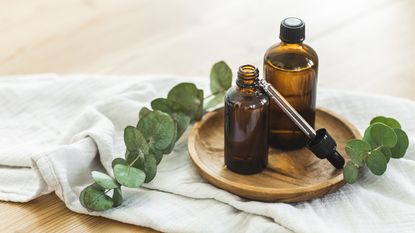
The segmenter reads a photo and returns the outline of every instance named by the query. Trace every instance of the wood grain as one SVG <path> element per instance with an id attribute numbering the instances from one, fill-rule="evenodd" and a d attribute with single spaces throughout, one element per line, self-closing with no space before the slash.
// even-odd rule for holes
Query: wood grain
<path id="1" fill-rule="evenodd" d="M 253 175 L 241 175 L 228 170 L 224 164 L 224 137 L 223 133 L 224 121 L 224 108 L 206 114 L 201 121 L 195 123 L 189 136 L 188 143 L 189 155 L 202 176 L 208 181 L 218 187 L 231 192 L 245 198 L 262 201 L 283 202 L 295 202 L 308 200 L 316 198 L 336 190 L 345 184 L 343 177 L 342 170 L 336 169 L 326 160 L 320 160 L 305 148 L 297 150 L 285 151 L 273 148 L 269 150 L 269 160 L 267 168 L 261 173 Z M 338 145 L 338 151 L 348 160 L 347 155 L 344 150 L 346 141 L 350 139 L 361 137 L 359 131 L 345 119 L 327 110 L 317 109 L 316 114 L 316 128 L 326 128 L 335 139 Z"/>
<path id="2" fill-rule="evenodd" d="M 1 232 L 29 232 L 33 233 L 56 232 L 97 232 L 102 233 L 125 232 L 148 232 L 146 233 L 157 232 L 148 228 L 140 227 L 111 220 L 92 216 L 75 213 L 66 208 L 63 202 L 53 194 L 49 194 L 27 203 L 20 204 L 8 202 L 0 202 L 0 218 Z"/>

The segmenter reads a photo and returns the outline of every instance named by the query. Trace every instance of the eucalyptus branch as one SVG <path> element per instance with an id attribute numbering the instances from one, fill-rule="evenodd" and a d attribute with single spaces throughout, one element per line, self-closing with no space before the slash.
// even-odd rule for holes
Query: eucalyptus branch
<path id="1" fill-rule="evenodd" d="M 372 173 L 376 175 L 382 175 L 386 171 L 388 162 L 390 161 L 390 158 L 394 158 L 398 159 L 404 156 L 409 145 L 409 140 L 407 134 L 402 130 L 399 122 L 395 119 L 382 116 L 379 116 L 372 119 L 369 126 L 365 131 L 363 139 L 357 139 L 349 140 L 346 144 L 346 152 L 350 157 L 350 159 L 342 172 L 347 183 L 353 183 L 357 181 L 360 172 L 360 168 L 367 166 Z"/>
<path id="2" fill-rule="evenodd" d="M 217 105 L 223 101 L 223 96 L 226 90 L 230 88 L 232 80 L 232 72 L 225 62 L 222 61 L 215 64 L 212 68 L 210 77 L 211 81 L 211 95 L 204 97 L 203 90 L 199 89 L 192 83 L 181 83 L 173 87 L 168 93 L 167 98 L 157 98 L 151 102 L 152 109 L 143 108 L 138 112 L 139 120 L 136 127 L 132 126 L 127 126 L 124 131 L 124 142 L 126 146 L 125 158 L 118 157 L 112 161 L 112 167 L 115 178 L 100 172 L 93 171 L 92 176 L 95 182 L 84 189 L 81 193 L 79 198 L 82 205 L 87 209 L 91 211 L 103 211 L 121 205 L 123 200 L 121 187 L 139 188 L 143 183 L 151 182 L 156 175 L 157 171 L 157 166 L 160 162 L 164 154 L 169 154 L 173 149 L 177 141 L 192 121 L 199 120 L 204 112 L 203 105 L 204 99 L 214 96 L 214 98 L 207 103 L 211 106 Z M 111 197 L 106 194 L 113 189 L 113 196 Z M 222 101 L 218 100 L 222 94 Z"/>

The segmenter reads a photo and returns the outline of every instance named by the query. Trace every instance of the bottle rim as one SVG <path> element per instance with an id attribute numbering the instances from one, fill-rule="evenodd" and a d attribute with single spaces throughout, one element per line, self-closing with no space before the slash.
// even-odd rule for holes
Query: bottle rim
<path id="1" fill-rule="evenodd" d="M 259 76 L 259 72 L 258 68 L 252 65 L 248 64 L 247 64 L 239 67 L 238 72 L 238 78 L 247 79 L 254 79 L 258 77 Z"/>

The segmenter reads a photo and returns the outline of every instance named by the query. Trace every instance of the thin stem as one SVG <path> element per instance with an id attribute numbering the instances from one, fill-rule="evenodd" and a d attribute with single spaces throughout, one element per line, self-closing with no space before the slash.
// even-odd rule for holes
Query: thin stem
<path id="1" fill-rule="evenodd" d="M 140 155 L 140 154 L 129 164 L 128 169 L 139 159 Z M 140 150 L 139 152 L 141 152 Z"/>
<path id="2" fill-rule="evenodd" d="M 375 150 L 383 148 L 381 147 L 383 146 L 378 146 L 378 147 L 372 150 L 371 151 L 371 152 Z"/>
<path id="3" fill-rule="evenodd" d="M 209 95 L 203 98 L 206 99 L 210 97 L 214 96 L 220 93 L 221 93 L 221 91 L 217 91 L 217 92 L 212 93 Z"/>

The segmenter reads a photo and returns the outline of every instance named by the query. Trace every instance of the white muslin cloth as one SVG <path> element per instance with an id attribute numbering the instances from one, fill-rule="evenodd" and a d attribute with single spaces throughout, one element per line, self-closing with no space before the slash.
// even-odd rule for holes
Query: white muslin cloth
<path id="1" fill-rule="evenodd" d="M 170 88 L 180 82 L 189 81 L 194 82 L 208 93 L 208 78 L 198 78 L 156 75 L 148 76 L 34 75 L 32 76 L 0 77 L 0 200 L 24 202 L 53 191 L 63 200 L 68 208 L 75 212 L 101 216 L 166 232 L 338 232 L 415 232 L 415 102 L 399 98 L 370 95 L 334 90 L 318 90 L 318 106 L 326 107 L 348 119 L 363 132 L 371 118 L 379 114 L 398 118 L 410 138 L 410 146 L 404 158 L 391 161 L 385 174 L 379 177 L 365 172 L 356 184 L 346 185 L 335 192 L 318 199 L 293 204 L 256 202 L 244 199 L 210 185 L 200 177 L 189 158 L 187 150 L 187 132 L 178 142 L 172 153 L 164 156 L 155 179 L 140 189 L 123 189 L 125 201 L 121 206 L 104 212 L 88 212 L 81 205 L 78 199 L 79 194 L 84 187 L 92 182 L 91 171 L 96 170 L 104 171 L 112 175 L 111 162 L 113 158 L 123 156 L 125 149 L 122 136 L 124 127 L 137 124 L 139 108 L 149 105 L 152 99 L 165 96 Z"/>

